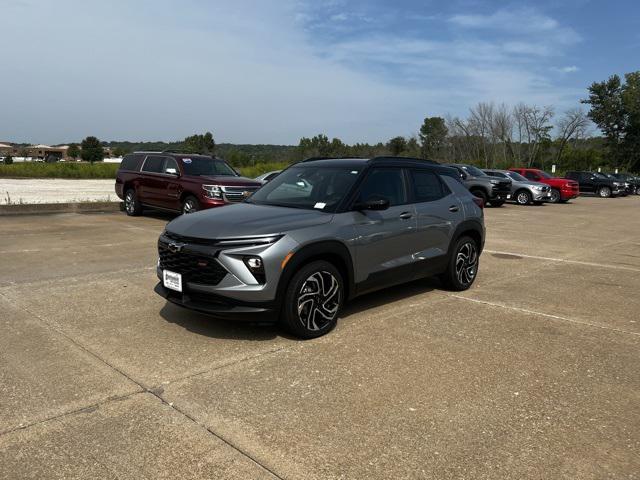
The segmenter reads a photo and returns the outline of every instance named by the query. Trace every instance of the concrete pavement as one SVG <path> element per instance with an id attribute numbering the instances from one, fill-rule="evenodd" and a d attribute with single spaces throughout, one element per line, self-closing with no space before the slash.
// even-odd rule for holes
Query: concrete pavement
<path id="1" fill-rule="evenodd" d="M 275 327 L 218 321 L 168 305 L 151 291 L 155 281 L 155 240 L 169 217 L 159 215 L 136 218 L 113 214 L 31 216 L 0 218 L 0 305 L 3 333 L 0 337 L 0 478 L 429 478 L 438 479 L 527 478 L 640 479 L 640 197 L 605 199 L 585 197 L 564 205 L 486 209 L 488 236 L 477 282 L 471 290 L 458 294 L 442 290 L 436 280 L 419 281 L 357 299 L 348 305 L 336 330 L 321 339 L 303 342 L 289 338 Z"/>

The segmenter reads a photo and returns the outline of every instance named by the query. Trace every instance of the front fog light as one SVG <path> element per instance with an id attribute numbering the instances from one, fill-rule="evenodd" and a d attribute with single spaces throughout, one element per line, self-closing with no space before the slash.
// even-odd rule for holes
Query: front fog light
<path id="1" fill-rule="evenodd" d="M 261 284 L 265 284 L 265 275 L 263 262 L 261 258 L 256 256 L 248 256 L 243 259 L 245 264 L 252 274 L 257 281 Z"/>

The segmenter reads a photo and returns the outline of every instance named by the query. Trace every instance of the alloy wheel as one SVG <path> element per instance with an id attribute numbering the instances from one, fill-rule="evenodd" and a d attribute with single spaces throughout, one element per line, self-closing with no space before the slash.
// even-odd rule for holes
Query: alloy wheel
<path id="1" fill-rule="evenodd" d="M 125 200 L 125 208 L 128 214 L 133 214 L 135 210 L 135 203 L 134 196 L 133 192 L 130 191 L 126 193 Z"/>
<path id="2" fill-rule="evenodd" d="M 472 241 L 470 241 L 463 244 L 458 251 L 456 258 L 456 277 L 459 282 L 464 285 L 468 285 L 472 283 L 477 273 L 478 258 L 477 247 Z"/>
<path id="3" fill-rule="evenodd" d="M 529 203 L 529 195 L 525 192 L 520 192 L 517 197 L 517 203 L 521 205 L 525 205 Z"/>
<path id="4" fill-rule="evenodd" d="M 326 271 L 317 271 L 308 277 L 303 283 L 299 291 L 297 306 L 298 317 L 304 328 L 313 331 L 317 331 L 322 329 L 332 322 L 336 316 L 339 308 L 341 297 L 340 285 L 337 279 L 330 273 Z"/>
<path id="5" fill-rule="evenodd" d="M 183 214 L 188 214 L 193 213 L 196 211 L 196 207 L 193 201 L 192 200 L 188 200 L 184 203 L 183 208 Z"/>
<path id="6" fill-rule="evenodd" d="M 552 189 L 551 192 L 550 202 L 553 203 L 558 203 L 560 200 L 561 199 L 559 191 L 555 189 Z"/>
<path id="7" fill-rule="evenodd" d="M 604 198 L 608 198 L 611 194 L 611 190 L 607 187 L 602 187 L 601 189 L 600 187 L 599 193 L 598 191 L 600 197 Z"/>

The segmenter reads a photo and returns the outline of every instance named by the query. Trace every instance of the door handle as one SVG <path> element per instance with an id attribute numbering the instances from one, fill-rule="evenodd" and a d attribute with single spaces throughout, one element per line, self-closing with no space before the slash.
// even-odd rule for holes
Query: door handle
<path id="1" fill-rule="evenodd" d="M 453 205 L 449 207 L 449 211 L 452 212 L 457 212 L 459 211 L 459 207 L 455 205 Z"/>
<path id="2" fill-rule="evenodd" d="M 404 212 L 399 215 L 399 217 L 402 219 L 409 219 L 413 216 L 412 213 L 408 212 Z"/>

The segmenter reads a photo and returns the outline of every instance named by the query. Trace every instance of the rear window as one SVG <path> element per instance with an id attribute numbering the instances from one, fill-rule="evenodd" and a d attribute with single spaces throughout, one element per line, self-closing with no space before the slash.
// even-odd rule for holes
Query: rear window
<path id="1" fill-rule="evenodd" d="M 119 168 L 122 170 L 130 170 L 135 171 L 139 170 L 141 155 L 129 154 L 124 156 Z"/>

